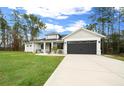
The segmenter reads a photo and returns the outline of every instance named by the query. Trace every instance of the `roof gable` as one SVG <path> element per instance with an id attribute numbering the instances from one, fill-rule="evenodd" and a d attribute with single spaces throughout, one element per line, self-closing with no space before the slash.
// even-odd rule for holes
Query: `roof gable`
<path id="1" fill-rule="evenodd" d="M 74 38 L 75 37 L 84 37 L 82 38 L 89 37 L 97 37 L 101 38 L 105 37 L 105 36 L 92 31 L 82 28 L 78 30 L 74 32 L 73 32 L 70 34 L 64 37 L 63 39 L 66 39 L 70 37 Z"/>

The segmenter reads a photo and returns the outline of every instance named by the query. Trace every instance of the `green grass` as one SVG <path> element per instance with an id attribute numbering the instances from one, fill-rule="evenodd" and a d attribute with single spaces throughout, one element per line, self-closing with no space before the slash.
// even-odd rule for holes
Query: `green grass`
<path id="1" fill-rule="evenodd" d="M 119 60 L 124 61 L 124 55 L 108 55 L 106 56 L 114 59 L 118 59 Z"/>
<path id="2" fill-rule="evenodd" d="M 36 85 L 43 85 L 47 80 L 64 57 L 56 56 L 57 57 L 53 56 L 38 56 L 31 53 L 17 52 L 1 52 L 0 50 L 0 86 L 11 86 L 9 85 L 13 86 L 20 85 L 26 86 L 31 85 L 35 86 Z"/>

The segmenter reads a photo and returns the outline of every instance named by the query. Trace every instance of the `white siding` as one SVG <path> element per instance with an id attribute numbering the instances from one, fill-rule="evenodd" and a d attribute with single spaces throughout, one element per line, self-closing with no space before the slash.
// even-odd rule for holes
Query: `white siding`
<path id="1" fill-rule="evenodd" d="M 36 52 L 37 49 L 41 49 L 41 44 L 31 43 L 26 43 L 25 46 L 25 52 Z"/>
<path id="2" fill-rule="evenodd" d="M 33 52 L 34 46 L 34 44 L 32 43 L 25 43 L 25 52 Z"/>
<path id="3" fill-rule="evenodd" d="M 49 35 L 45 37 L 47 38 L 45 39 L 59 39 L 59 35 Z"/>
<path id="4" fill-rule="evenodd" d="M 71 40 L 72 39 L 83 39 L 92 38 L 90 39 L 97 38 L 101 38 L 99 36 L 92 34 L 91 33 L 87 31 L 81 31 L 83 30 L 75 32 L 73 35 L 71 35 L 64 40 L 69 39 Z"/>

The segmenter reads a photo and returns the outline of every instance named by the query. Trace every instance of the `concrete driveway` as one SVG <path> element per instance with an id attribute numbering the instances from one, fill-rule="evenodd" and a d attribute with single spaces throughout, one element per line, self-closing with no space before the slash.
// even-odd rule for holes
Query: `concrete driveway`
<path id="1" fill-rule="evenodd" d="M 49 85 L 54 86 L 59 85 L 64 86 L 62 85 L 66 86 L 71 85 L 69 86 L 82 85 L 124 85 L 124 62 L 117 60 L 109 58 L 103 56 L 93 55 L 67 55 L 57 68 L 55 71 L 48 80 L 45 85 Z"/>

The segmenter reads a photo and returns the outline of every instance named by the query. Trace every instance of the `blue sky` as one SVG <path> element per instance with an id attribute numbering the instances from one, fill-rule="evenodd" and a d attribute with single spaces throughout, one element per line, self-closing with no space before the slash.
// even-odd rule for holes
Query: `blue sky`
<path id="1" fill-rule="evenodd" d="M 100 0 L 95 0 L 97 1 L 90 0 L 90 2 L 87 0 L 83 1 L 85 0 L 6 0 L 3 2 L 1 1 L 0 5 L 1 7 L 4 6 L 4 8 L 2 8 L 2 10 L 7 16 L 8 14 L 7 18 L 9 19 L 12 9 L 15 9 L 21 12 L 22 13 L 32 14 L 39 15 L 44 23 L 46 24 L 47 28 L 44 32 L 43 34 L 45 34 L 49 33 L 53 31 L 55 31 L 61 34 L 67 34 L 76 30 L 86 25 L 87 24 L 91 23 L 89 18 L 88 18 L 93 11 L 93 8 L 91 7 L 95 7 L 93 5 L 97 6 L 98 7 L 103 7 L 103 5 L 111 6 L 111 3 L 107 3 L 111 1 L 112 0 L 104 0 L 104 2 L 103 2 Z M 116 4 L 118 4 L 113 1 L 112 5 Z M 119 6 L 114 6 L 117 7 Z M 6 6 L 8 7 L 5 7 Z M 22 7 L 19 7 L 20 6 Z"/>
<path id="2" fill-rule="evenodd" d="M 47 28 L 44 32 L 44 34 L 56 31 L 57 32 L 61 34 L 67 34 L 76 30 L 77 30 L 82 27 L 85 26 L 85 25 L 90 23 L 90 19 L 89 21 L 88 17 L 92 11 L 92 8 L 90 7 L 75 7 L 71 6 L 73 7 L 67 7 L 63 8 L 65 7 L 59 9 L 53 8 L 51 10 L 51 7 L 32 7 L 34 8 L 26 7 L 1 7 L 2 12 L 8 17 L 6 17 L 9 21 L 9 18 L 12 12 L 12 9 L 14 9 L 18 10 L 21 14 L 25 13 L 30 14 L 34 14 L 39 16 L 40 18 L 41 16 L 41 20 L 46 24 Z"/>

